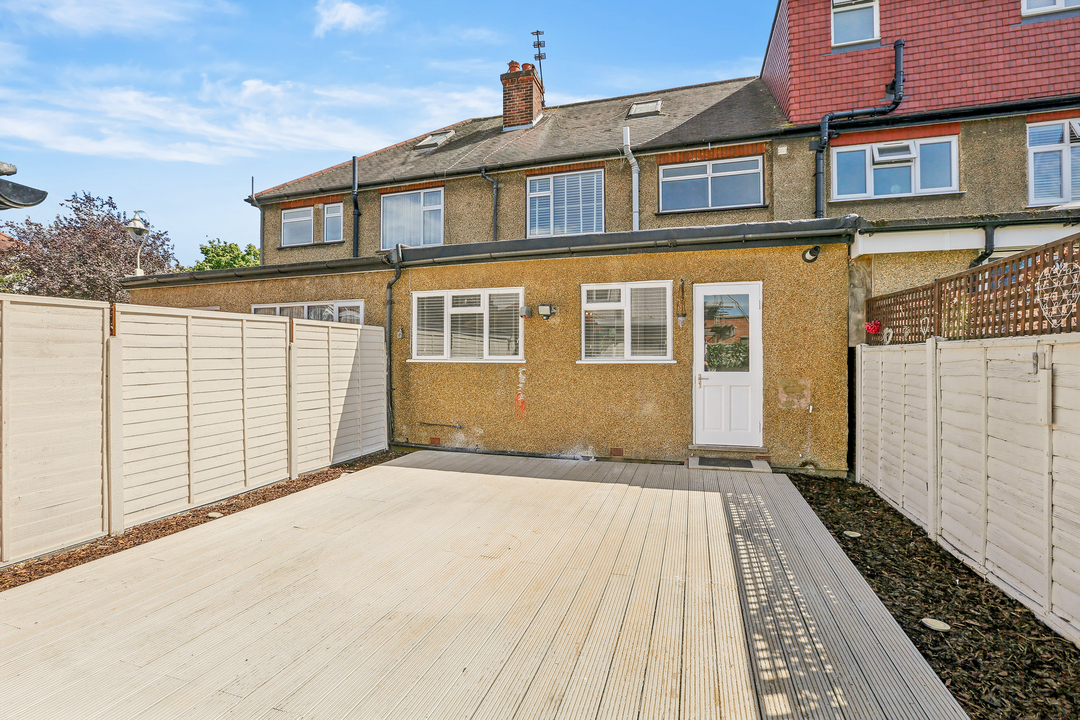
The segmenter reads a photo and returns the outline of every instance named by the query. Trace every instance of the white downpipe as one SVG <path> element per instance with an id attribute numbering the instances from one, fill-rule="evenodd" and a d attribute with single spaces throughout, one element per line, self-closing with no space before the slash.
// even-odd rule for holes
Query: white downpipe
<path id="1" fill-rule="evenodd" d="M 632 229 L 637 232 L 640 229 L 639 218 L 639 166 L 630 148 L 630 127 L 623 127 L 623 152 L 631 165 L 632 175 Z"/>

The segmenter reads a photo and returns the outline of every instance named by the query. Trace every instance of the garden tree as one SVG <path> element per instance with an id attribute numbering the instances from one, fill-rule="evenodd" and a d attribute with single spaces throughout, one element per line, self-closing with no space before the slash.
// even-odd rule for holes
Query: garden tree
<path id="1" fill-rule="evenodd" d="M 67 211 L 46 225 L 28 219 L 21 223 L 2 223 L 2 230 L 13 237 L 13 241 L 0 249 L 0 277 L 14 279 L 9 289 L 26 294 L 115 302 L 128 301 L 128 294 L 119 283 L 122 278 L 134 274 L 137 253 L 142 245 L 141 265 L 147 274 L 172 272 L 176 264 L 171 243 L 166 232 L 153 230 L 139 239 L 131 238 L 122 227 L 126 217 L 119 212 L 112 198 L 103 199 L 86 193 L 76 194 L 60 205 Z"/>
<path id="2" fill-rule="evenodd" d="M 203 259 L 187 270 L 196 271 L 236 268 L 260 265 L 260 250 L 250 243 L 242 252 L 237 243 L 227 243 L 216 237 L 200 247 Z"/>

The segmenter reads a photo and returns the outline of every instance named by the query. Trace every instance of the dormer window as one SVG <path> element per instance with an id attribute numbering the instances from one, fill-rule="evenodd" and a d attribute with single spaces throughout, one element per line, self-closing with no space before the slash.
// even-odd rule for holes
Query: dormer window
<path id="1" fill-rule="evenodd" d="M 659 115 L 661 111 L 662 99 L 651 100 L 636 102 L 632 104 L 627 114 L 626 118 L 633 118 Z"/>
<path id="2" fill-rule="evenodd" d="M 879 31 L 878 4 L 877 0 L 832 0 L 832 45 L 837 46 L 853 44 L 875 40 L 879 39 Z"/>
<path id="3" fill-rule="evenodd" d="M 415 149 L 425 149 L 437 147 L 444 143 L 454 134 L 454 130 L 449 130 L 428 135 L 415 146 Z"/>

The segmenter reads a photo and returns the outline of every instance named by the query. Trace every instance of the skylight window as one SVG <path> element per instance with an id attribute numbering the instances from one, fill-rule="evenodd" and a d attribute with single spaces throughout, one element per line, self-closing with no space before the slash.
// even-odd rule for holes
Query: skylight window
<path id="1" fill-rule="evenodd" d="M 454 134 L 453 130 L 430 134 L 418 143 L 415 147 L 417 149 L 422 149 L 431 148 L 439 146 L 445 142 Z"/>
<path id="2" fill-rule="evenodd" d="M 632 104 L 627 114 L 627 118 L 642 117 L 656 115 L 660 115 L 662 100 L 660 99 L 636 102 Z"/>

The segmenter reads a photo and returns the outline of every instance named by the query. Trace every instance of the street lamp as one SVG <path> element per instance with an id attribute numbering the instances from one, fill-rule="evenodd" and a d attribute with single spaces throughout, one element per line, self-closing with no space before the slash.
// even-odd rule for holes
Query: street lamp
<path id="1" fill-rule="evenodd" d="M 143 276 L 144 272 L 141 267 L 141 253 L 148 239 L 149 227 L 149 222 L 144 211 L 138 210 L 133 213 L 131 220 L 123 224 L 125 232 L 134 239 L 143 238 L 137 253 L 135 276 Z"/>

